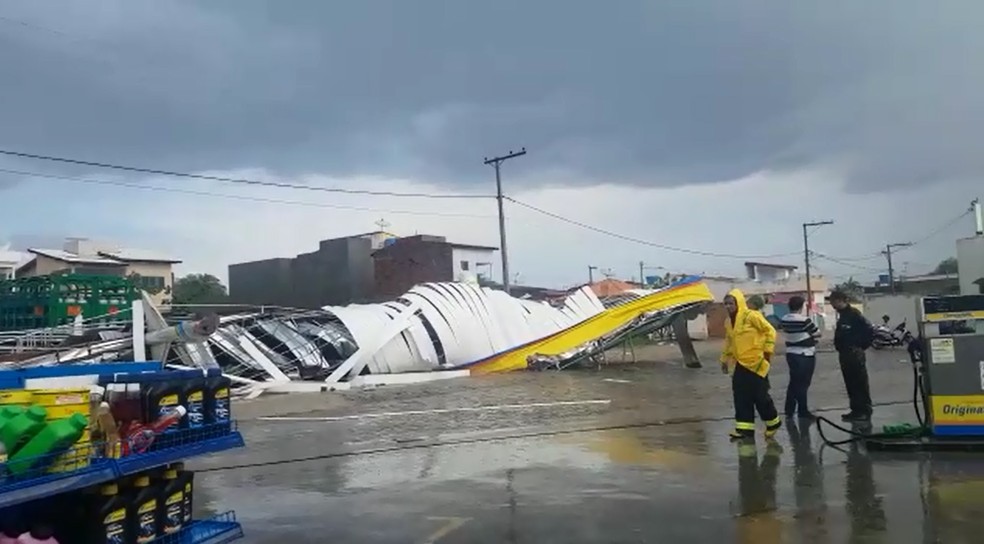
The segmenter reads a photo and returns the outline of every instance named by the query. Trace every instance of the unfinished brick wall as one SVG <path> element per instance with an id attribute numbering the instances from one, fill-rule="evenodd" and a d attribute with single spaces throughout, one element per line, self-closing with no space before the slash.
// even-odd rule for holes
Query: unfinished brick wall
<path id="1" fill-rule="evenodd" d="M 422 237 L 403 238 L 373 253 L 375 283 L 374 300 L 391 300 L 403 294 L 416 284 L 430 282 L 446 282 L 454 280 L 454 269 L 452 261 L 452 246 L 446 242 L 429 240 Z"/>

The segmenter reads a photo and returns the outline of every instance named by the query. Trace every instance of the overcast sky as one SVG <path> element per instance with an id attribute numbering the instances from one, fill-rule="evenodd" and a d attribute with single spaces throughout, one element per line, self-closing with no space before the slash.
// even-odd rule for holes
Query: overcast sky
<path id="1" fill-rule="evenodd" d="M 741 273 L 742 256 L 801 264 L 803 220 L 835 219 L 811 238 L 817 251 L 848 264 L 817 260 L 821 273 L 871 279 L 885 266 L 876 253 L 886 242 L 923 241 L 896 260 L 911 273 L 925 272 L 954 251 L 954 238 L 974 233 L 969 216 L 928 237 L 965 210 L 982 185 L 984 125 L 983 3 L 909 0 L 798 2 L 784 0 L 594 1 L 306 1 L 5 1 L 0 11 L 0 148 L 86 160 L 340 187 L 418 192 L 489 194 L 495 179 L 481 158 L 525 146 L 530 154 L 504 165 L 505 191 L 516 199 L 603 229 L 664 245 L 740 256 L 703 257 L 612 238 L 509 204 L 510 257 L 522 283 L 565 285 L 584 280 L 589 263 L 627 278 L 638 273 L 638 261 L 684 272 Z M 464 242 L 498 245 L 494 201 L 372 197 L 251 188 L 216 182 L 154 177 L 0 157 L 0 168 L 260 199 L 264 202 L 0 174 L 0 240 L 37 244 L 65 235 L 85 235 L 174 254 L 186 261 L 182 271 L 208 271 L 224 277 L 227 263 L 311 251 L 319 239 L 372 230 L 383 216 L 396 234 L 431 233 Z"/>

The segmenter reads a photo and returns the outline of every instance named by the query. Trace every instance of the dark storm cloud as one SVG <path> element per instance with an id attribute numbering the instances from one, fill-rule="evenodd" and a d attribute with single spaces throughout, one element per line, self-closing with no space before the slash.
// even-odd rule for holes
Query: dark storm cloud
<path id="1" fill-rule="evenodd" d="M 0 115 L 0 144 L 6 148 L 181 169 L 264 167 L 281 171 L 416 177 L 448 184 L 488 180 L 481 157 L 525 145 L 532 153 L 515 167 L 532 179 L 540 172 L 560 173 L 576 181 L 671 185 L 731 179 L 766 168 L 845 167 L 852 191 L 869 191 L 953 178 L 972 178 L 984 173 L 984 154 L 976 149 L 984 128 L 984 104 L 977 95 L 984 81 L 982 7 L 974 1 L 937 3 L 912 0 L 793 2 L 786 0 L 596 1 L 571 0 L 287 2 L 232 1 L 178 2 L 105 0 L 101 2 L 28 2 L 6 7 L 0 22 Z"/>

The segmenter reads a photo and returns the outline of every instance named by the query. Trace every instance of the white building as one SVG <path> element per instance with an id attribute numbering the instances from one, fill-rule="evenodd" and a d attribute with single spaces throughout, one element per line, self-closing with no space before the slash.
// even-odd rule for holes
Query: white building
<path id="1" fill-rule="evenodd" d="M 451 243 L 452 261 L 455 271 L 455 281 L 472 281 L 480 278 L 486 280 L 492 280 L 495 253 L 498 249 L 494 247 Z"/>
<path id="2" fill-rule="evenodd" d="M 984 235 L 979 234 L 972 237 L 956 240 L 957 252 L 960 294 L 977 294 L 984 293 Z"/>
<path id="3" fill-rule="evenodd" d="M 0 280 L 11 279 L 15 277 L 17 268 L 21 262 L 27 258 L 19 252 L 10 250 L 9 245 L 4 245 L 0 247 Z"/>
<path id="4" fill-rule="evenodd" d="M 792 274 L 798 267 L 790 265 L 771 264 L 758 262 L 745 262 L 746 272 L 746 277 L 751 280 L 761 281 L 766 282 L 787 280 L 791 278 Z"/>
<path id="5" fill-rule="evenodd" d="M 16 276 L 37 276 L 65 272 L 80 274 L 125 276 L 139 276 L 140 287 L 151 293 L 151 297 L 155 304 L 162 305 L 169 303 L 174 279 L 173 266 L 181 261 L 167 256 L 144 250 L 124 248 L 106 244 L 100 244 L 84 238 L 68 238 L 62 249 L 29 248 L 32 257 L 17 268 Z"/>

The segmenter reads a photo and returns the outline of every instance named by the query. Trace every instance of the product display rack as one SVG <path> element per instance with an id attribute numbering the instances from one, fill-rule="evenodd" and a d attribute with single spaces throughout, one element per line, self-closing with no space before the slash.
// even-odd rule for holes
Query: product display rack
<path id="1" fill-rule="evenodd" d="M 184 528 L 178 533 L 154 540 L 152 544 L 223 544 L 237 540 L 244 537 L 242 526 L 236 521 L 235 512 L 227 512 L 207 519 L 195 521 L 189 526 Z"/>
<path id="2" fill-rule="evenodd" d="M 214 427 L 220 428 L 190 431 L 176 431 L 173 437 L 166 437 L 168 444 L 161 448 L 145 453 L 131 455 L 117 459 L 101 458 L 91 460 L 89 466 L 69 472 L 49 474 L 40 471 L 15 479 L 0 480 L 0 510 L 11 506 L 105 483 L 198 456 L 206 455 L 244 446 L 244 440 L 234 424 Z M 68 451 L 79 456 L 86 456 L 94 449 L 104 447 L 100 443 L 92 446 L 81 447 Z"/>
<path id="3" fill-rule="evenodd" d="M 93 443 L 57 453 L 60 459 L 71 458 L 86 459 L 78 469 L 52 473 L 45 469 L 31 469 L 15 476 L 7 471 L 0 472 L 0 511 L 31 502 L 116 481 L 167 466 L 191 458 L 243 447 L 244 441 L 235 421 L 231 421 L 192 429 L 170 430 L 158 436 L 149 451 L 112 458 L 93 454 L 107 450 L 105 443 Z M 243 538 L 244 533 L 233 512 L 227 512 L 207 519 L 196 520 L 185 526 L 177 533 L 155 539 L 152 544 L 222 544 Z M 90 372 L 104 371 L 108 367 L 118 371 L 121 366 L 113 365 L 74 365 L 66 368 L 64 375 L 79 376 L 79 367 L 84 367 Z M 118 372 L 100 375 L 96 383 L 118 382 L 124 375 Z M 152 379 L 170 372 L 147 373 L 145 365 L 140 376 Z M 4 370 L 0 375 L 0 382 L 10 382 Z M 49 367 L 44 373 L 45 377 L 53 377 L 53 373 Z M 33 465 L 42 458 L 21 461 Z M 51 464 L 44 462 L 36 465 L 47 466 Z"/>

